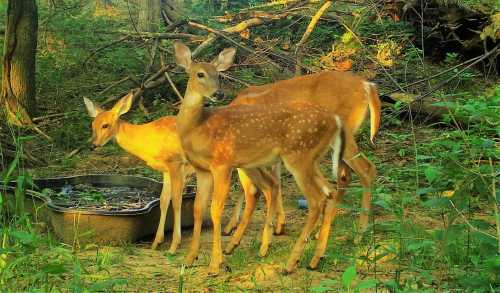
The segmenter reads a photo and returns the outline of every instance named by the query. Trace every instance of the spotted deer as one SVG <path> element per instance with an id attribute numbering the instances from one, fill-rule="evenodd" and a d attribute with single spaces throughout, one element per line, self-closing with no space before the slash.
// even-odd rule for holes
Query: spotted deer
<path id="1" fill-rule="evenodd" d="M 177 64 L 185 69 L 189 76 L 186 91 L 177 116 L 177 126 L 183 150 L 187 159 L 195 169 L 197 175 L 198 191 L 195 201 L 193 238 L 186 261 L 190 266 L 198 255 L 203 207 L 212 192 L 210 211 L 213 227 L 213 238 L 211 259 L 209 267 L 209 274 L 218 274 L 223 260 L 221 241 L 221 218 L 230 185 L 230 176 L 233 168 L 241 168 L 254 183 L 260 183 L 259 172 L 260 168 L 274 164 L 277 160 L 281 160 L 294 177 L 296 182 L 308 201 L 309 205 L 307 221 L 292 251 L 285 268 L 287 272 L 292 272 L 296 267 L 308 238 L 322 210 L 324 214 L 314 256 L 309 267 L 316 268 L 325 251 L 330 227 L 330 215 L 333 208 L 336 192 L 323 176 L 318 167 L 318 161 L 326 151 L 333 147 L 335 162 L 340 161 L 344 144 L 344 137 L 341 119 L 324 108 L 307 101 L 297 101 L 264 105 L 235 105 L 208 109 L 204 108 L 204 100 L 220 93 L 219 80 L 219 72 L 227 70 L 234 62 L 235 48 L 228 48 L 222 51 L 212 63 L 192 62 L 190 48 L 177 41 L 174 45 L 175 56 Z M 276 187 L 269 189 L 270 197 L 264 227 L 264 236 L 260 251 L 261 256 L 267 254 L 267 247 L 271 234 L 271 227 L 276 206 Z"/>

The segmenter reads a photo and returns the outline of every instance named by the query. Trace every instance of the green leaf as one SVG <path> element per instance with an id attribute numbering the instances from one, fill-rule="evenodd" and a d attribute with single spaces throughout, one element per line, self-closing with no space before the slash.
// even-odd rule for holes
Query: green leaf
<path id="1" fill-rule="evenodd" d="M 92 285 L 89 289 L 91 289 L 88 291 L 92 292 L 107 291 L 107 289 L 111 289 L 115 286 L 119 285 L 123 285 L 127 283 L 127 280 L 122 278 L 117 278 L 119 279 L 113 279 L 102 281 L 97 282 Z"/>
<path id="2" fill-rule="evenodd" d="M 356 278 L 357 275 L 355 266 L 353 265 L 346 269 L 342 276 L 342 282 L 344 286 L 344 288 L 350 288 L 351 286 L 352 281 Z"/>
<path id="3" fill-rule="evenodd" d="M 424 171 L 424 173 L 426 177 L 429 182 L 429 183 L 433 183 L 435 179 L 439 176 L 439 171 L 436 167 L 432 166 L 428 166 Z"/>
<path id="4" fill-rule="evenodd" d="M 374 279 L 367 279 L 363 280 L 358 284 L 356 288 L 357 290 L 368 289 L 376 287 L 378 283 L 378 280 Z"/>
<path id="5" fill-rule="evenodd" d="M 42 269 L 42 271 L 48 274 L 53 274 L 58 275 L 66 272 L 67 271 L 65 267 L 60 263 L 50 263 L 52 264 L 45 265 Z"/>

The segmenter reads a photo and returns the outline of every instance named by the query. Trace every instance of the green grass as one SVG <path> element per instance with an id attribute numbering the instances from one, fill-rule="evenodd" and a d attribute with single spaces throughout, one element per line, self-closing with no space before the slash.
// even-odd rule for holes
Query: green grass
<path id="1" fill-rule="evenodd" d="M 63 291 L 88 292 L 144 289 L 154 283 L 166 290 L 175 290 L 181 285 L 187 290 L 233 291 L 233 284 L 243 291 L 285 290 L 310 292 L 347 291 L 356 292 L 375 286 L 399 292 L 441 292 L 445 291 L 491 292 L 500 285 L 498 278 L 500 271 L 496 230 L 499 219 L 493 210 L 499 199 L 498 193 L 492 194 L 493 179 L 499 172 L 500 87 L 480 81 L 478 71 L 470 70 L 432 96 L 436 105 L 450 109 L 437 123 L 427 123 L 421 116 L 408 119 L 407 105 L 400 103 L 384 108 L 383 125 L 375 147 L 368 143 L 368 131 L 364 128 L 359 137 L 360 147 L 376 165 L 379 172 L 374 190 L 372 222 L 360 245 L 354 245 L 361 189 L 356 179 L 342 206 L 343 212 L 333 225 L 326 254 L 317 272 L 305 271 L 314 251 L 314 240 L 308 242 L 297 273 L 290 276 L 280 276 L 269 282 L 255 280 L 255 272 L 259 267 L 284 263 L 304 221 L 305 212 L 293 213 L 290 235 L 273 237 L 268 257 L 259 258 L 260 228 L 249 233 L 232 255 L 225 258 L 232 271 L 216 278 L 206 278 L 204 267 L 209 264 L 210 246 L 203 246 L 195 268 L 181 269 L 187 246 L 185 237 L 179 253 L 171 257 L 163 251 L 153 253 L 142 245 L 123 243 L 116 249 L 96 244 L 77 249 L 60 243 L 47 228 L 49 224 L 23 211 L 24 191 L 23 187 L 8 195 L 0 188 L 0 288 L 5 291 Z M 95 17 L 89 1 L 83 7 L 61 10 L 41 23 L 37 67 L 38 101 L 45 114 L 67 113 L 57 122 L 44 128 L 55 141 L 49 143 L 14 132 L 19 138 L 18 156 L 23 152 L 21 141 L 40 148 L 50 164 L 44 168 L 27 169 L 20 158 L 0 172 L 1 183 L 13 180 L 26 184 L 32 176 L 46 177 L 73 172 L 113 171 L 159 178 L 162 174 L 140 165 L 110 170 L 112 160 L 125 154 L 114 142 L 92 154 L 87 148 L 91 121 L 84 109 L 82 97 L 87 96 L 99 102 L 123 93 L 136 85 L 126 83 L 100 95 L 105 87 L 129 74 L 141 77 L 148 60 L 147 52 L 140 41 L 128 41 L 100 51 L 84 65 L 83 61 L 95 50 L 121 36 L 112 34 L 100 34 L 100 30 L 131 29 L 126 12 L 117 18 Z M 401 40 L 403 52 L 393 68 L 387 69 L 401 85 L 460 63 L 458 56 L 450 55 L 442 65 L 424 63 L 421 51 L 408 44 L 412 31 L 404 24 L 384 19 L 369 22 L 367 17 L 356 23 L 348 17 L 344 20 L 366 42 L 364 53 L 373 55 L 374 35 L 378 41 Z M 346 31 L 338 24 L 320 23 L 306 46 L 312 52 L 307 58 L 312 65 L 318 57 L 331 49 L 332 43 Z M 152 92 L 146 105 L 152 112 L 149 116 L 135 110 L 124 118 L 139 124 L 176 111 L 171 104 L 175 97 L 167 88 Z M 296 42 L 307 24 L 305 20 L 293 25 L 294 19 L 286 19 L 279 25 L 292 27 L 294 33 L 274 27 L 257 27 L 251 32 L 265 39 Z M 235 77 L 253 84 L 264 84 L 283 77 L 283 73 L 266 66 L 243 66 L 232 72 Z M 199 21 L 209 20 L 210 15 L 202 4 L 195 9 Z M 394 85 L 380 72 L 377 78 L 383 89 Z M 295 198 L 288 196 L 287 215 L 296 209 Z M 176 74 L 174 81 L 182 89 L 185 85 L 185 76 Z M 42 6 L 39 11 L 43 21 L 52 13 Z M 83 151 L 70 158 L 64 158 L 67 153 L 81 147 Z M 434 81 L 422 89 L 410 89 L 418 93 L 435 85 Z M 241 86 L 226 82 L 236 92 Z M 0 16 L 5 16 L 4 2 L 0 7 Z M 363 55 L 359 57 L 360 64 L 368 64 Z M 213 53 L 227 44 L 222 44 L 208 52 Z M 102 158 L 98 165 L 90 156 Z M 67 1 L 69 7 L 79 1 Z M 260 225 L 255 218 L 251 225 Z M 323 171 L 329 175 L 328 166 Z"/>

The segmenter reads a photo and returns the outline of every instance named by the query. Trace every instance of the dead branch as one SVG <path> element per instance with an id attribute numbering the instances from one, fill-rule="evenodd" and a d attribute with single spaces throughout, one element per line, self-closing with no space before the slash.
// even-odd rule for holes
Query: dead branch
<path id="1" fill-rule="evenodd" d="M 235 33 L 239 33 L 251 27 L 259 25 L 275 20 L 281 19 L 287 16 L 287 13 L 277 14 L 274 18 L 268 18 L 256 17 L 245 20 L 233 26 L 224 29 L 218 32 L 231 34 Z M 211 33 L 193 52 L 193 57 L 195 57 L 204 49 L 211 46 L 217 38 L 218 33 L 213 32 L 216 30 L 212 29 Z M 204 26 L 199 28 L 204 29 L 209 27 Z M 188 22 L 188 24 L 192 26 L 193 22 Z"/>
<path id="2" fill-rule="evenodd" d="M 99 52 L 105 49 L 122 42 L 130 38 L 131 37 L 130 35 L 126 35 L 122 37 L 109 43 L 94 50 L 83 62 L 83 64 L 85 64 Z"/>
<path id="3" fill-rule="evenodd" d="M 114 87 L 119 85 L 129 80 L 131 80 L 130 76 L 127 76 L 123 78 L 115 82 L 114 82 L 110 85 L 104 89 L 100 92 L 99 91 L 98 95 L 102 95 Z"/>
<path id="4" fill-rule="evenodd" d="M 138 32 L 122 30 L 119 30 L 115 32 L 118 33 L 129 35 L 131 37 L 136 37 L 148 39 L 183 39 L 198 40 L 202 39 L 202 37 L 197 35 L 185 33 L 166 33 L 144 32 Z"/>
<path id="5" fill-rule="evenodd" d="M 326 10 L 332 5 L 333 1 L 334 0 L 328 0 L 323 3 L 323 4 L 312 18 L 303 35 L 299 42 L 297 44 L 295 50 L 295 54 L 297 62 L 299 62 L 301 58 L 302 52 L 302 47 L 307 40 L 314 29 L 317 23 Z M 301 68 L 297 66 L 296 65 L 296 70 L 295 75 L 297 76 L 301 74 Z"/>
<path id="6" fill-rule="evenodd" d="M 169 83 L 171 87 L 181 102 L 183 100 L 183 96 L 180 93 L 170 77 L 170 76 L 167 71 L 164 72 L 165 77 Z M 160 60 L 162 67 L 166 67 L 165 57 L 162 53 L 160 56 Z"/>
<path id="7" fill-rule="evenodd" d="M 205 30 L 210 32 L 225 39 L 233 44 L 238 47 L 252 54 L 257 54 L 256 51 L 235 41 L 220 31 L 213 29 L 201 24 L 190 21 L 187 24 L 193 27 Z M 281 70 L 281 66 L 270 60 L 268 60 L 269 63 L 275 67 Z"/>

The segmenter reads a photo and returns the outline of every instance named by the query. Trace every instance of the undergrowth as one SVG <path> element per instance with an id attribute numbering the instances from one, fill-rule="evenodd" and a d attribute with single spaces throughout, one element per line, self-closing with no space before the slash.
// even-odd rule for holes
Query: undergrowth
<path id="1" fill-rule="evenodd" d="M 351 237 L 338 241 L 332 240 L 339 235 L 352 235 L 357 232 L 351 216 L 339 217 L 334 225 L 334 233 L 319 271 L 330 276 L 319 280 L 294 280 L 313 292 L 357 292 L 376 288 L 385 288 L 395 292 L 423 292 L 440 291 L 495 292 L 500 287 L 499 225 L 498 204 L 500 196 L 496 185 L 499 173 L 500 101 L 500 87 L 480 83 L 475 69 L 459 75 L 454 84 L 449 84 L 434 95 L 434 106 L 446 107 L 447 112 L 432 125 L 422 123 L 404 103 L 397 103 L 384 110 L 384 122 L 376 149 L 367 153 L 377 166 L 379 175 L 374 192 L 372 222 L 360 245 L 355 245 Z M 44 206 L 37 206 L 34 212 L 28 213 L 25 207 L 34 204 L 25 190 L 31 184 L 33 175 L 46 175 L 75 169 L 77 164 L 88 159 L 89 154 L 86 150 L 72 158 L 65 158 L 66 153 L 78 148 L 85 148 L 90 134 L 90 120 L 85 112 L 81 97 L 88 96 L 101 102 L 124 93 L 135 85 L 128 82 L 102 93 L 107 86 L 129 74 L 142 81 L 149 57 L 145 45 L 130 41 L 93 53 L 98 48 L 120 37 L 114 34 L 101 34 L 99 30 L 116 31 L 126 27 L 130 29 L 127 9 L 118 5 L 123 11 L 117 18 L 96 17 L 88 0 L 81 6 L 73 6 L 79 1 L 67 1 L 67 7 L 55 13 L 42 6 L 40 10 L 41 28 L 37 59 L 38 99 L 42 109 L 51 109 L 46 114 L 65 113 L 55 125 L 47 128 L 48 134 L 54 138 L 54 143 L 40 143 L 51 166 L 34 170 L 25 169 L 22 160 L 23 142 L 36 139 L 13 132 L 17 147 L 15 158 L 0 174 L 0 287 L 2 291 L 52 292 L 57 291 L 91 292 L 136 289 L 129 279 L 114 276 L 109 269 L 119 267 L 125 256 L 134 252 L 127 244 L 121 253 L 115 254 L 98 245 L 78 248 L 63 244 L 54 239 L 44 217 Z M 311 49 L 305 57 L 307 65 L 317 65 L 320 58 L 332 50 L 332 44 L 357 49 L 353 69 L 363 69 L 374 62 L 361 58 L 367 54 L 375 58 L 382 45 L 396 43 L 401 46 L 400 56 L 394 51 L 394 66 L 385 68 L 375 77 L 383 90 L 395 87 L 389 76 L 402 85 L 458 63 L 458 56 L 450 55 L 441 65 L 430 65 L 423 60 L 421 50 L 412 46 L 409 40 L 413 33 L 404 22 L 396 23 L 384 18 L 373 21 L 366 9 L 355 16 L 342 18 L 343 23 L 324 22 L 315 29 L 307 46 Z M 308 22 L 289 18 L 272 27 L 256 27 L 252 32 L 267 41 L 277 40 L 275 44 L 297 43 Z M 150 116 L 137 111 L 124 118 L 136 123 L 175 113 L 173 93 L 163 89 L 150 94 L 147 105 L 152 110 Z M 284 77 L 284 72 L 249 64 L 232 71 L 233 76 L 253 84 L 264 84 Z M 258 242 L 254 241 L 250 251 L 236 251 L 234 255 L 227 257 L 231 266 L 243 271 L 258 250 Z M 211 13 L 221 11 L 207 11 L 206 4 L 199 2 L 192 10 L 197 21 L 212 24 Z M 359 213 L 358 196 L 350 196 L 342 208 L 349 213 Z M 271 248 L 271 252 L 283 259 L 288 253 L 290 244 Z M 208 280 L 207 286 L 220 290 L 230 290 L 227 282 Z M 123 153 L 114 146 L 108 146 L 99 155 L 108 157 Z M 313 246 L 309 243 L 300 266 L 305 266 L 313 252 Z M 189 283 L 181 268 L 177 289 Z M 132 171 L 151 176 L 159 176 L 145 167 Z M 362 189 L 354 185 L 348 192 L 359 196 Z M 82 257 L 81 252 L 96 250 L 96 256 Z M 357 36 L 363 41 L 363 46 L 350 41 Z M 185 81 L 185 77 L 174 77 L 176 83 Z M 254 280 L 256 289 L 267 290 Z M 182 257 L 171 258 L 173 262 L 182 262 Z M 250 6 L 260 4 L 264 1 L 251 1 Z M 1 4 L 1 15 L 5 15 L 5 5 Z M 16 182 L 14 189 L 7 188 L 12 181 Z M 361 149 L 370 150 L 370 146 L 361 144 Z M 425 85 L 430 88 L 435 82 L 431 81 Z M 220 48 L 211 48 L 208 53 L 216 51 Z"/>

